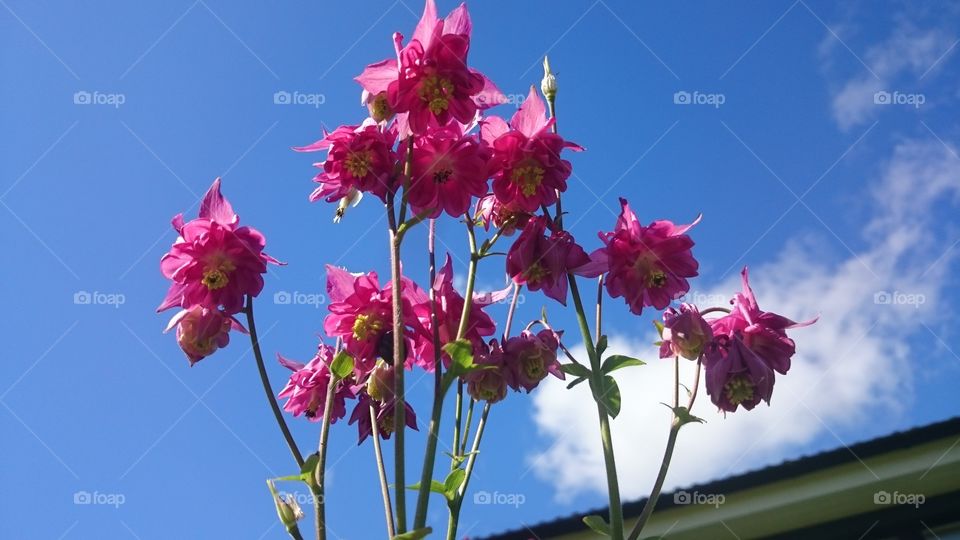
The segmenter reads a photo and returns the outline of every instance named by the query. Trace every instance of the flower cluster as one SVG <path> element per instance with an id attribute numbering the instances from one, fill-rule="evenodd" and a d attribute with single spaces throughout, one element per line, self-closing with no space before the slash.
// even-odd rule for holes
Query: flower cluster
<path id="1" fill-rule="evenodd" d="M 564 379 L 557 356 L 560 336 L 551 330 L 542 330 L 538 334 L 525 329 L 520 335 L 507 339 L 502 346 L 496 340 L 492 340 L 477 359 L 477 363 L 483 367 L 467 376 L 468 392 L 474 399 L 494 403 L 505 398 L 508 388 L 518 392 L 522 389 L 528 393 L 538 386 L 542 380 L 551 374 L 560 379 Z"/>

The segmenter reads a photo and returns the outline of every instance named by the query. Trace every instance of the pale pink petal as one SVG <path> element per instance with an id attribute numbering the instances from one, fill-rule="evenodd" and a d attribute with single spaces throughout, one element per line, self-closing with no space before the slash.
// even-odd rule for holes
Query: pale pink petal
<path id="1" fill-rule="evenodd" d="M 426 0 L 424 10 L 422 16 L 415 29 L 411 39 L 419 41 L 425 48 L 432 38 L 436 28 L 440 22 L 437 15 L 436 5 L 434 0 Z"/>
<path id="2" fill-rule="evenodd" d="M 491 117 L 486 117 L 481 121 L 480 134 L 481 140 L 487 144 L 492 145 L 497 138 L 509 131 L 509 126 L 502 118 L 495 116 L 489 116 Z"/>
<path id="3" fill-rule="evenodd" d="M 239 219 L 229 202 L 220 194 L 220 179 L 218 176 L 214 181 L 202 200 L 198 216 L 200 218 L 206 218 L 228 227 L 237 223 Z"/>
<path id="4" fill-rule="evenodd" d="M 462 3 L 460 6 L 455 9 L 444 19 L 443 34 L 460 34 L 470 36 L 472 28 L 472 23 L 466 5 Z"/>
<path id="5" fill-rule="evenodd" d="M 397 80 L 399 75 L 397 60 L 394 58 L 389 58 L 382 61 L 368 65 L 360 75 L 354 78 L 365 90 L 374 95 L 386 91 L 390 83 Z"/>
<path id="6" fill-rule="evenodd" d="M 537 92 L 534 86 L 531 86 L 528 96 L 519 109 L 514 115 L 511 120 L 511 126 L 518 131 L 528 137 L 532 137 L 538 133 L 541 129 L 547 125 L 546 111 L 545 104 Z"/>

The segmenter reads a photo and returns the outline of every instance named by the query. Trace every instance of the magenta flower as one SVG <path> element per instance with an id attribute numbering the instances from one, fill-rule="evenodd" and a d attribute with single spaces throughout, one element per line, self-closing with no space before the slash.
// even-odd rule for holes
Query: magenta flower
<path id="1" fill-rule="evenodd" d="M 521 388 L 525 389 L 529 394 L 550 373 L 563 381 L 565 378 L 557 358 L 557 351 L 559 344 L 559 335 L 551 330 L 545 329 L 536 334 L 525 329 L 520 335 L 508 339 L 503 346 L 503 350 L 506 379 L 510 387 L 517 391 Z"/>
<path id="2" fill-rule="evenodd" d="M 660 358 L 679 356 L 692 360 L 698 359 L 713 338 L 713 334 L 710 324 L 703 318 L 695 304 L 682 303 L 679 311 L 671 307 L 663 313 L 663 328 L 661 334 Z"/>
<path id="3" fill-rule="evenodd" d="M 517 284 L 526 285 L 530 291 L 543 290 L 546 295 L 566 305 L 568 282 L 568 273 L 589 277 L 596 277 L 605 271 L 605 264 L 588 256 L 567 231 L 553 231 L 549 236 L 545 235 L 547 220 L 542 215 L 529 220 L 521 233 L 508 252 L 506 263 L 507 272 Z"/>
<path id="4" fill-rule="evenodd" d="M 348 196 L 352 190 L 371 193 L 385 201 L 388 191 L 393 188 L 393 181 L 398 158 L 393 150 L 397 134 L 395 129 L 384 129 L 373 123 L 366 123 L 360 126 L 342 126 L 330 133 L 325 133 L 322 139 L 312 144 L 293 149 L 300 152 L 328 151 L 326 161 L 314 165 L 322 171 L 313 180 L 320 185 L 309 196 L 311 203 L 323 198 L 330 203 Z"/>
<path id="5" fill-rule="evenodd" d="M 796 351 L 795 342 L 787 336 L 786 330 L 811 325 L 817 321 L 818 317 L 799 323 L 778 314 L 760 310 L 748 281 L 748 270 L 745 266 L 742 272 L 742 292 L 737 294 L 731 302 L 733 306 L 730 314 L 711 322 L 712 329 L 715 335 L 739 336 L 747 347 L 763 360 L 772 369 L 785 375 L 791 366 L 791 359 Z"/>
<path id="6" fill-rule="evenodd" d="M 490 193 L 480 198 L 477 202 L 474 214 L 474 219 L 488 231 L 491 226 L 501 230 L 503 236 L 511 236 L 518 228 L 522 229 L 532 216 L 529 212 L 515 209 L 508 205 L 501 202 L 494 194 Z"/>
<path id="7" fill-rule="evenodd" d="M 678 226 L 667 220 L 654 221 L 648 226 L 641 225 L 625 199 L 620 198 L 622 209 L 614 230 L 599 235 L 605 246 L 594 252 L 592 256 L 609 264 L 609 273 L 606 280 L 606 288 L 611 297 L 624 297 L 631 311 L 638 316 L 644 307 L 651 306 L 659 310 L 665 309 L 672 301 L 689 291 L 687 278 L 698 276 L 698 263 L 692 256 L 691 249 L 694 244 L 693 240 L 685 233 L 700 221 L 700 215 L 692 224 Z"/>
<path id="8" fill-rule="evenodd" d="M 500 118 L 492 117 L 485 120 L 481 135 L 493 149 L 492 167 L 493 191 L 500 201 L 520 210 L 534 212 L 542 205 L 550 205 L 557 201 L 557 192 L 564 192 L 567 188 L 566 182 L 572 171 L 571 163 L 559 157 L 564 147 L 579 151 L 583 148 L 550 131 L 555 119 L 547 120 L 544 102 L 532 86 L 528 97 L 511 119 L 510 128 Z"/>
<path id="9" fill-rule="evenodd" d="M 465 378 L 469 395 L 477 401 L 486 401 L 492 404 L 503 400 L 506 396 L 508 386 L 506 376 L 503 351 L 496 340 L 491 340 L 489 345 L 474 346 L 474 362 L 487 368 L 468 373 Z"/>
<path id="10" fill-rule="evenodd" d="M 438 272 L 433 286 L 436 302 L 437 327 L 440 347 L 456 340 L 465 299 L 456 291 L 453 281 L 452 260 L 448 253 L 445 263 Z M 494 321 L 482 309 L 494 299 L 489 296 L 475 295 L 469 312 L 465 338 L 472 342 L 477 350 L 484 345 L 483 338 L 491 335 L 497 330 Z M 433 342 L 434 328 L 431 313 L 431 303 L 428 298 L 412 308 L 419 322 L 417 345 L 417 356 L 422 359 L 422 365 L 428 371 L 432 371 L 435 351 Z M 443 352 L 442 357 L 445 366 L 449 366 L 450 358 Z"/>
<path id="11" fill-rule="evenodd" d="M 487 167 L 485 153 L 476 137 L 464 135 L 458 125 L 452 124 L 443 128 L 432 129 L 426 135 L 415 138 L 409 193 L 410 204 L 418 214 L 425 211 L 429 217 L 438 217 L 442 210 L 454 217 L 461 217 L 470 207 L 471 198 L 483 196 L 487 191 Z"/>
<path id="12" fill-rule="evenodd" d="M 734 413 L 740 405 L 747 410 L 751 410 L 761 401 L 770 402 L 775 380 L 774 371 L 737 336 L 720 335 L 710 344 L 703 360 L 705 369 L 706 389 L 713 403 L 722 410 Z"/>
<path id="13" fill-rule="evenodd" d="M 176 327 L 176 338 L 179 345 L 188 358 L 191 366 L 203 358 L 212 354 L 218 349 L 225 347 L 229 342 L 229 331 L 233 329 L 246 334 L 244 326 L 231 316 L 223 313 L 219 310 L 206 308 L 198 305 L 186 310 L 179 311 L 170 321 L 166 329 L 165 333 Z"/>
<path id="14" fill-rule="evenodd" d="M 434 0 L 427 0 L 423 14 L 409 43 L 401 49 L 402 35 L 394 34 L 394 42 L 397 56 L 368 66 L 356 79 L 370 95 L 376 95 L 386 91 L 390 108 L 397 113 L 406 113 L 411 133 L 422 134 L 431 126 L 446 126 L 452 118 L 462 124 L 470 124 L 478 111 L 502 103 L 502 95 L 486 77 L 467 66 L 472 25 L 465 5 L 461 5 L 442 20 L 438 18 Z"/>
<path id="15" fill-rule="evenodd" d="M 266 272 L 266 263 L 283 264 L 263 252 L 266 238 L 258 231 L 246 226 L 238 226 L 239 218 L 229 203 L 220 193 L 220 179 L 216 178 L 202 200 L 198 218 L 184 224 L 182 214 L 175 216 L 171 223 L 179 235 L 168 253 L 161 258 L 161 272 L 173 281 L 164 300 L 158 308 L 158 312 L 177 306 L 188 309 L 198 305 L 211 309 L 221 307 L 226 314 L 238 313 L 243 307 L 244 295 L 257 296 L 264 286 L 262 274 Z"/>
<path id="16" fill-rule="evenodd" d="M 303 415 L 312 421 L 320 421 L 323 417 L 331 374 L 329 366 L 334 356 L 334 350 L 321 342 L 314 358 L 305 365 L 277 355 L 279 362 L 293 372 L 285 386 L 278 395 L 279 398 L 287 398 L 284 409 L 296 416 Z M 330 416 L 332 424 L 346 415 L 345 400 L 355 396 L 348 385 L 341 382 L 336 385 L 333 407 Z"/>
<path id="17" fill-rule="evenodd" d="M 382 439 L 389 439 L 393 433 L 395 417 L 395 400 L 390 400 L 382 402 L 372 399 L 365 391 L 361 391 L 358 396 L 358 402 L 351 414 L 348 424 L 352 425 L 357 422 L 359 436 L 358 445 L 362 444 L 364 440 L 372 435 L 372 424 L 369 409 L 372 406 L 376 415 L 378 433 Z M 416 416 L 409 402 L 404 401 L 405 411 L 404 422 L 408 428 L 418 431 Z"/>

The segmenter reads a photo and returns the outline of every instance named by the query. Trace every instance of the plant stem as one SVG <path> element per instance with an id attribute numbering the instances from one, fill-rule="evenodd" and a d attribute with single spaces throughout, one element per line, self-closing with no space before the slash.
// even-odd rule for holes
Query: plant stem
<path id="1" fill-rule="evenodd" d="M 491 406 L 488 401 L 484 406 L 477 428 L 470 454 L 467 460 L 464 479 L 456 497 L 450 506 L 450 515 L 448 521 L 447 540 L 455 540 L 463 498 L 466 492 L 479 450 L 480 443 L 482 438 L 489 414 Z"/>
<path id="2" fill-rule="evenodd" d="M 604 275 L 601 274 L 598 279 L 597 297 L 596 304 L 595 338 L 598 343 L 603 335 L 602 330 L 602 315 L 603 295 Z"/>
<path id="3" fill-rule="evenodd" d="M 514 288 L 513 295 L 507 315 L 506 321 L 504 326 L 503 339 L 504 343 L 508 339 L 511 329 L 512 323 L 516 309 L 521 286 L 514 282 Z"/>
<path id="4" fill-rule="evenodd" d="M 465 422 L 464 429 L 459 447 L 454 448 L 455 453 L 457 452 L 457 448 L 459 448 L 459 455 L 463 455 L 466 451 L 466 447 L 471 427 L 474 410 L 477 401 L 471 397 Z"/>
<path id="5" fill-rule="evenodd" d="M 369 411 L 374 450 L 377 466 L 384 506 L 386 525 L 389 539 L 395 536 L 393 513 L 388 483 L 381 448 L 379 430 L 375 411 L 370 403 Z"/>
<path id="6" fill-rule="evenodd" d="M 314 475 L 314 483 L 311 487 L 314 494 L 315 518 L 317 540 L 326 540 L 324 484 L 325 480 L 325 461 L 331 417 L 338 380 L 330 371 L 321 427 L 320 437 L 318 445 L 318 460 Z"/>
<path id="7" fill-rule="evenodd" d="M 597 405 L 601 436 L 607 480 L 609 503 L 609 516 L 611 531 L 611 539 L 616 540 L 623 540 L 623 518 L 609 417 L 605 408 L 598 399 Z M 568 274 L 571 295 L 574 301 L 575 309 L 579 325 L 591 366 L 592 388 L 601 388 L 602 374 L 600 368 L 600 360 L 596 352 L 574 274 Z"/>
<path id="8" fill-rule="evenodd" d="M 274 415 L 276 421 L 297 464 L 298 468 L 303 466 L 304 461 L 302 455 L 293 438 L 285 421 L 271 386 L 265 366 L 256 329 L 253 307 L 253 296 L 248 295 L 245 310 L 249 334 L 261 381 L 267 398 Z"/>

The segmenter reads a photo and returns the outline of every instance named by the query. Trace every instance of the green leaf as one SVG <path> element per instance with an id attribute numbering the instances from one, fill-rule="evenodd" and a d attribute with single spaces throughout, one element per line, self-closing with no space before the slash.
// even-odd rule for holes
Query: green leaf
<path id="1" fill-rule="evenodd" d="M 620 412 L 621 404 L 621 396 L 620 391 L 615 379 L 609 375 L 603 376 L 603 383 L 599 398 L 604 407 L 611 418 L 616 418 Z"/>
<path id="2" fill-rule="evenodd" d="M 397 535 L 393 536 L 393 540 L 419 540 L 428 536 L 432 531 L 432 527 L 426 527 L 424 528 L 418 529 Z"/>
<path id="3" fill-rule="evenodd" d="M 601 335 L 599 339 L 596 344 L 596 350 L 598 358 L 601 357 L 607 348 L 608 344 L 608 337 L 605 335 Z"/>
<path id="4" fill-rule="evenodd" d="M 308 456 L 301 468 L 301 474 L 304 475 L 308 474 L 313 475 L 319 461 L 319 453 L 315 453 Z"/>
<path id="5" fill-rule="evenodd" d="M 581 364 L 571 363 L 567 364 L 562 364 L 561 369 L 564 373 L 572 375 L 576 377 L 590 377 L 591 371 L 587 367 Z"/>
<path id="6" fill-rule="evenodd" d="M 445 488 L 444 484 L 437 480 L 432 480 L 431 482 L 429 491 L 435 493 L 445 495 Z M 420 481 L 414 484 L 407 487 L 408 490 L 419 491 L 421 485 Z"/>
<path id="7" fill-rule="evenodd" d="M 467 372 L 475 365 L 473 360 L 472 345 L 469 341 L 465 339 L 454 341 L 443 346 L 443 350 L 449 355 L 452 361 L 448 372 L 458 372 L 458 375 Z"/>
<path id="8" fill-rule="evenodd" d="M 605 536 L 611 536 L 611 531 L 609 526 L 602 517 L 595 515 L 584 516 L 582 520 L 591 530 Z"/>
<path id="9" fill-rule="evenodd" d="M 658 335 L 662 336 L 663 331 L 664 329 L 664 325 L 661 321 L 657 320 L 654 320 L 653 323 L 658 332 Z"/>
<path id="10" fill-rule="evenodd" d="M 567 389 L 570 389 L 579 384 L 587 380 L 587 377 L 578 377 L 572 381 L 567 385 Z"/>
<path id="11" fill-rule="evenodd" d="M 449 501 L 453 501 L 457 497 L 457 493 L 464 480 L 466 475 L 465 470 L 458 468 L 453 470 L 452 470 L 443 483 L 444 495 Z"/>
<path id="12" fill-rule="evenodd" d="M 354 367 L 354 360 L 352 356 L 344 350 L 341 350 L 334 358 L 331 363 L 330 370 L 337 379 L 345 379 L 353 373 Z"/>
<path id="13" fill-rule="evenodd" d="M 677 407 L 672 409 L 677 419 L 677 421 L 680 426 L 684 425 L 688 423 L 705 423 L 704 420 L 691 414 L 687 408 L 683 406 Z"/>
<path id="14" fill-rule="evenodd" d="M 614 355 L 607 358 L 602 365 L 601 372 L 605 374 L 608 374 L 618 369 L 626 367 L 643 365 L 646 363 L 634 358 L 623 355 Z"/>

